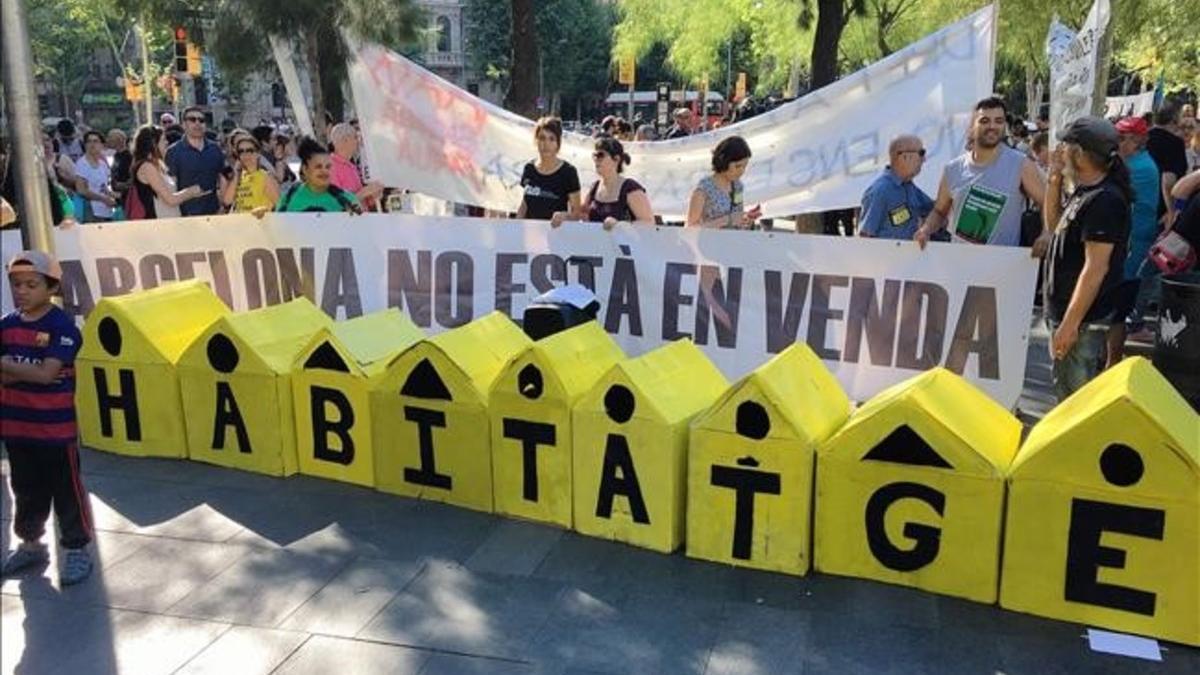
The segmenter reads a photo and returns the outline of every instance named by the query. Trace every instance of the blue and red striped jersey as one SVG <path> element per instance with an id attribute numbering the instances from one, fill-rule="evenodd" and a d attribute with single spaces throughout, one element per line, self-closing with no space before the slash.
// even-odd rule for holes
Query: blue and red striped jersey
<path id="1" fill-rule="evenodd" d="M 21 382 L 0 385 L 0 437 L 7 441 L 39 445 L 65 445 L 77 442 L 77 432 L 74 402 L 75 381 L 74 362 L 83 341 L 73 319 L 56 306 L 36 321 L 25 321 L 17 311 L 0 318 L 0 355 L 22 363 L 39 364 L 48 359 L 57 359 L 64 364 L 58 380 L 50 385 Z"/>

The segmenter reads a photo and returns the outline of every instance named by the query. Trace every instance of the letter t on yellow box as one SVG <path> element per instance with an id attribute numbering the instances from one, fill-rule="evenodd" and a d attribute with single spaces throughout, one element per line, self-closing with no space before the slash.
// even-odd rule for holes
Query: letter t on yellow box
<path id="1" fill-rule="evenodd" d="M 77 381 L 76 407 L 83 442 L 90 447 L 125 455 L 181 458 L 187 456 L 187 442 L 177 366 L 184 351 L 201 333 L 230 311 L 202 281 L 190 280 L 118 297 L 101 299 L 83 326 L 83 345 L 75 365 Z"/>
<path id="2" fill-rule="evenodd" d="M 536 341 L 508 363 L 494 382 L 489 395 L 494 500 L 496 513 L 569 527 L 572 523 L 572 461 L 571 410 L 580 397 L 614 364 L 624 356 L 620 348 L 596 321 L 590 321 Z"/>
<path id="3" fill-rule="evenodd" d="M 936 368 L 880 392 L 852 415 L 848 423 L 818 450 L 815 531 L 815 563 L 817 571 L 873 579 L 988 603 L 994 602 L 998 592 L 999 560 L 1006 472 L 1018 448 L 1021 426 L 1015 417 L 961 377 L 943 368 Z"/>
<path id="4" fill-rule="evenodd" d="M 691 341 L 682 340 L 662 346 L 639 357 L 622 361 L 610 369 L 578 403 L 573 413 L 575 529 L 584 535 L 613 539 L 670 554 L 683 542 L 686 500 L 688 425 L 694 416 L 709 407 L 729 387 L 726 378 Z"/>
<path id="5" fill-rule="evenodd" d="M 810 567 L 812 501 L 815 448 L 840 428 L 849 415 L 850 402 L 833 375 L 805 343 L 795 343 L 731 387 L 712 407 L 697 417 L 692 425 L 688 465 L 687 556 L 752 568 L 804 575 Z"/>
<path id="6" fill-rule="evenodd" d="M 1200 646 L 1200 418 L 1165 378 L 1144 358 L 1129 358 L 1097 377 L 1045 416 L 1030 433 L 1011 470 L 1000 605 L 1010 609 Z"/>

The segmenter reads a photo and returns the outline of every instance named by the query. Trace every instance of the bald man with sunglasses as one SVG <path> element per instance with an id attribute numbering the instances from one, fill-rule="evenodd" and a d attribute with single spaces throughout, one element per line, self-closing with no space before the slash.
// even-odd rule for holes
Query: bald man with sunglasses
<path id="1" fill-rule="evenodd" d="M 893 139 L 889 145 L 889 164 L 865 192 L 862 198 L 858 229 L 858 236 L 904 240 L 911 240 L 922 220 L 933 209 L 933 200 L 911 181 L 920 173 L 924 162 L 926 151 L 920 138 L 910 135 L 902 135 Z"/>

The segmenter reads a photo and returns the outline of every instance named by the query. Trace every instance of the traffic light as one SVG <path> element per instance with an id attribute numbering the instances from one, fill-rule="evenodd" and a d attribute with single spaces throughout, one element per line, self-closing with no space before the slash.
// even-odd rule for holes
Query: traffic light
<path id="1" fill-rule="evenodd" d="M 181 26 L 177 26 L 174 30 L 174 35 L 175 71 L 182 73 L 189 71 L 189 53 L 187 39 L 187 31 Z"/>
<path id="2" fill-rule="evenodd" d="M 186 47 L 187 65 L 186 72 L 193 76 L 198 76 L 202 74 L 202 64 L 199 46 L 192 42 L 187 42 Z"/>

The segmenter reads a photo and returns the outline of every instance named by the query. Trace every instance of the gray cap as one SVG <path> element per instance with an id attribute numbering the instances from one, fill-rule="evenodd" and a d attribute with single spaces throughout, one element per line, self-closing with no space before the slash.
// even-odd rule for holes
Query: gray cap
<path id="1" fill-rule="evenodd" d="M 1078 145 L 1085 150 L 1106 158 L 1117 153 L 1119 141 L 1119 135 L 1113 124 L 1106 119 L 1094 116 L 1084 116 L 1073 121 L 1061 135 L 1060 140 Z"/>

